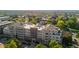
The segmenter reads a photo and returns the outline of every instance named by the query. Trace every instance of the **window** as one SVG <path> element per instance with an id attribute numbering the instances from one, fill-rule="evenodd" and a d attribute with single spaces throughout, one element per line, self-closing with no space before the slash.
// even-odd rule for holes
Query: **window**
<path id="1" fill-rule="evenodd" d="M 59 37 L 56 37 L 56 39 L 59 39 Z"/>
<path id="2" fill-rule="evenodd" d="M 47 37 L 49 36 L 44 36 Z"/>
<path id="3" fill-rule="evenodd" d="M 55 33 L 52 33 L 52 35 L 55 35 Z"/>
<path id="4" fill-rule="evenodd" d="M 60 35 L 60 33 L 56 34 L 59 35 Z"/>
<path id="5" fill-rule="evenodd" d="M 48 35 L 48 33 L 44 33 L 47 35 Z"/>
<path id="6" fill-rule="evenodd" d="M 52 37 L 50 36 L 49 36 L 50 38 Z"/>
<path id="7" fill-rule="evenodd" d="M 60 33 L 60 30 L 57 32 Z"/>

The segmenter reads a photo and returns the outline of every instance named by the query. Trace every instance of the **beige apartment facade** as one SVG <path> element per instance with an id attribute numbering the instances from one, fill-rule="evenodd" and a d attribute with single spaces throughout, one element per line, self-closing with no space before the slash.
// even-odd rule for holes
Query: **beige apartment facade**
<path id="1" fill-rule="evenodd" d="M 36 25 L 29 23 L 24 23 L 26 24 L 22 23 L 17 23 L 12 25 L 10 25 L 7 29 L 9 30 L 5 31 L 7 30 L 4 30 L 4 33 L 9 35 L 12 36 L 16 36 L 21 39 L 25 39 L 30 38 L 37 39 L 46 40 L 55 39 L 59 41 L 61 41 L 61 35 L 62 31 L 57 27 L 56 27 L 53 25 L 47 24 L 49 25 L 44 25 L 36 24 Z"/>

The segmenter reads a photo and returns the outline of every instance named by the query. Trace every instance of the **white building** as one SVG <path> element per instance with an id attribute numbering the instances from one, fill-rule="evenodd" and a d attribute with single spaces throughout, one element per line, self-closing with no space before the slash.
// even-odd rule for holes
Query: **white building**
<path id="1" fill-rule="evenodd" d="M 55 25 L 49 25 L 51 24 L 46 25 L 42 25 L 38 24 L 35 25 L 30 23 L 24 23 L 26 24 L 22 23 L 24 24 L 20 23 L 16 23 L 16 24 L 11 25 L 7 28 L 9 29 L 7 31 L 5 27 L 4 32 L 6 34 L 8 34 L 12 36 L 16 36 L 22 39 L 24 39 L 28 37 L 30 38 L 39 39 L 45 40 L 56 39 L 59 41 L 61 40 L 61 32 L 59 28 L 54 26 Z"/>
<path id="2" fill-rule="evenodd" d="M 6 21 L 10 19 L 10 16 L 0 16 L 0 20 L 2 21 Z"/>

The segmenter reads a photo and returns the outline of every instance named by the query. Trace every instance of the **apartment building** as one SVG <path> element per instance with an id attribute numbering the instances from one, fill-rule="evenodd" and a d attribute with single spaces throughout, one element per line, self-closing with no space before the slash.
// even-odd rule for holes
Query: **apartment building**
<path id="1" fill-rule="evenodd" d="M 12 36 L 17 36 L 19 38 L 24 39 L 31 38 L 37 40 L 37 39 L 46 40 L 55 39 L 59 41 L 61 41 L 61 35 L 62 31 L 57 27 L 53 26 L 55 25 L 49 25 L 51 24 L 46 25 L 36 24 L 36 25 L 29 23 L 16 23 L 14 24 L 9 26 L 7 32 L 5 29 L 7 28 L 4 29 L 4 33 L 9 35 Z"/>

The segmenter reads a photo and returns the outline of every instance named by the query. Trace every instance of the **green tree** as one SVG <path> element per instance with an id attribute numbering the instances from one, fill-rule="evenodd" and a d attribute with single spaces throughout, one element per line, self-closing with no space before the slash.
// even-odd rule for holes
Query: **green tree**
<path id="1" fill-rule="evenodd" d="M 62 44 L 67 47 L 70 46 L 72 46 L 72 33 L 67 31 L 68 32 L 63 32 L 62 37 Z"/>
<path id="2" fill-rule="evenodd" d="M 36 24 L 38 22 L 34 19 L 33 18 L 31 22 L 34 24 Z"/>
<path id="3" fill-rule="evenodd" d="M 65 23 L 67 27 L 69 27 L 74 28 L 77 20 L 74 16 L 70 16 L 72 17 L 68 17 L 68 19 Z"/>
<path id="4" fill-rule="evenodd" d="M 52 22 L 49 18 L 49 20 L 47 20 L 47 24 L 52 24 Z"/>
<path id="5" fill-rule="evenodd" d="M 65 22 L 63 20 L 59 20 L 56 25 L 58 27 L 61 29 L 64 29 L 65 27 Z"/>
<path id="6" fill-rule="evenodd" d="M 73 27 L 75 24 L 76 23 L 72 20 L 67 20 L 69 21 L 65 21 L 67 22 L 65 23 L 67 27 Z"/>
<path id="7" fill-rule="evenodd" d="M 36 16 L 31 16 L 33 17 L 28 18 L 28 22 L 30 22 L 34 24 L 38 23 L 37 22 L 37 20 Z"/>
<path id="8" fill-rule="evenodd" d="M 28 18 L 28 22 L 31 22 L 32 20 L 32 18 Z"/>
<path id="9" fill-rule="evenodd" d="M 76 38 L 79 38 L 79 31 L 76 36 Z"/>
<path id="10" fill-rule="evenodd" d="M 46 48 L 46 46 L 40 43 L 41 44 L 38 44 L 34 47 L 37 48 Z"/>
<path id="11" fill-rule="evenodd" d="M 24 22 L 27 20 L 24 18 L 23 17 L 21 21 Z"/>
<path id="12" fill-rule="evenodd" d="M 58 16 L 56 19 L 57 22 L 63 19 L 61 18 L 64 16 Z"/>
<path id="13" fill-rule="evenodd" d="M 9 38 L 5 45 L 6 48 L 18 48 L 20 46 L 20 42 L 15 38 L 11 38 L 10 40 Z"/>
<path id="14" fill-rule="evenodd" d="M 52 48 L 62 48 L 62 45 L 58 43 L 59 42 L 54 39 L 51 39 L 49 43 L 49 47 Z"/>

